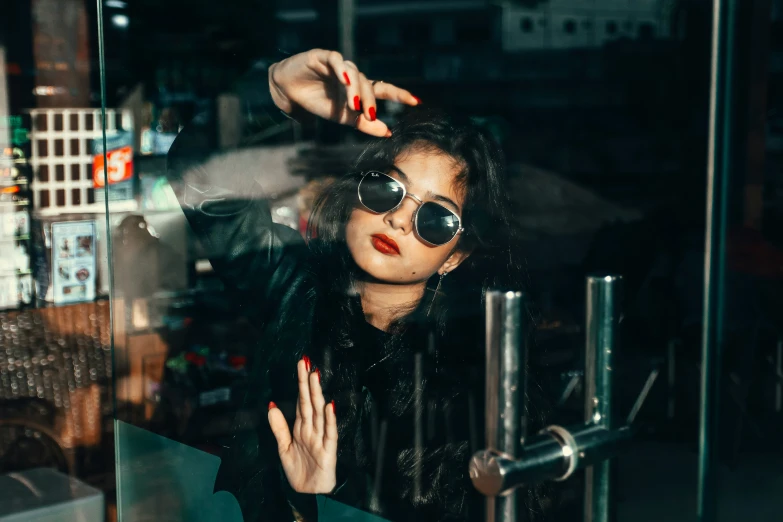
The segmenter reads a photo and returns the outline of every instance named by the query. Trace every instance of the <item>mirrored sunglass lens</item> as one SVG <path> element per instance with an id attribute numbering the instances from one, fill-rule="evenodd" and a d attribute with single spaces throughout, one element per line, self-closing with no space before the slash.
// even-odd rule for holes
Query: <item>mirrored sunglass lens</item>
<path id="1" fill-rule="evenodd" d="M 420 208 L 417 215 L 417 229 L 421 238 L 433 244 L 440 245 L 447 243 L 457 234 L 460 225 L 458 217 L 451 211 L 445 207 L 434 203 L 429 202 L 423 204 Z"/>
<path id="2" fill-rule="evenodd" d="M 359 186 L 359 194 L 363 205 L 375 212 L 386 212 L 397 206 L 404 196 L 403 187 L 394 179 L 384 175 L 370 173 L 363 178 Z"/>

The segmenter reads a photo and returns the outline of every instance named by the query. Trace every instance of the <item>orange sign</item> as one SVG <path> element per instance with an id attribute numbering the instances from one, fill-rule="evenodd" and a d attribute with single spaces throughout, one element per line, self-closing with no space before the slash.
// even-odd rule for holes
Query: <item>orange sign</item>
<path id="1" fill-rule="evenodd" d="M 108 180 L 110 185 L 123 181 L 131 179 L 133 174 L 133 155 L 131 146 L 126 146 L 121 148 L 109 151 L 107 157 L 109 166 L 108 171 Z M 100 188 L 104 186 L 104 158 L 103 154 L 94 155 L 93 162 L 93 179 L 95 188 Z"/>

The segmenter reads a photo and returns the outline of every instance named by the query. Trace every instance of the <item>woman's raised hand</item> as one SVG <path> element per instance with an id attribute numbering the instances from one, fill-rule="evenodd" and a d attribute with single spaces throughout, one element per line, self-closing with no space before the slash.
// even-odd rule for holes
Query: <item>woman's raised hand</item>
<path id="1" fill-rule="evenodd" d="M 368 80 L 352 61 L 344 60 L 339 52 L 318 49 L 314 49 L 290 57 L 269 67 L 270 92 L 276 105 L 288 114 L 297 106 L 316 115 L 342 124 L 355 126 L 359 130 L 368 134 L 381 137 L 390 136 L 387 125 L 376 118 L 376 99 L 391 100 L 414 106 L 419 104 L 420 100 L 407 91 L 385 82 Z"/>
<path id="2" fill-rule="evenodd" d="M 336 487 L 337 430 L 334 401 L 326 405 L 322 391 L 319 370 L 311 371 L 309 358 L 306 356 L 297 363 L 297 372 L 299 391 L 293 435 L 284 416 L 274 403 L 269 403 L 268 420 L 277 442 L 279 454 L 287 480 L 294 490 L 301 493 L 325 494 L 330 492 Z"/>

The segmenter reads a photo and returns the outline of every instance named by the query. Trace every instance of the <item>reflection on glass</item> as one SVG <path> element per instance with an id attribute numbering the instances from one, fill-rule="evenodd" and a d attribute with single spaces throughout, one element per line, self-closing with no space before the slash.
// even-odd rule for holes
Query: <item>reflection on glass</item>
<path id="1" fill-rule="evenodd" d="M 0 19 L 0 518 L 6 515 L 6 494 L 52 512 L 82 504 L 81 520 L 153 519 L 158 520 L 351 520 L 482 520 L 483 500 L 467 478 L 469 455 L 487 446 L 484 437 L 484 290 L 497 286 L 530 295 L 529 315 L 536 329 L 530 342 L 528 434 L 550 425 L 571 426 L 584 422 L 584 276 L 598 272 L 623 275 L 625 297 L 615 360 L 616 419 L 632 411 L 642 437 L 613 462 L 617 520 L 692 520 L 696 515 L 696 456 L 703 307 L 706 172 L 712 2 L 651 0 L 394 2 L 377 0 L 198 2 L 181 0 L 22 0 L 5 4 Z M 710 289 L 727 295 L 720 378 L 720 513 L 728 519 L 775 519 L 781 401 L 780 230 L 781 1 L 777 0 L 732 2 L 737 21 L 732 95 L 735 139 L 725 149 L 733 158 L 725 255 L 727 275 Z M 584 487 L 578 472 L 566 481 L 531 485 L 518 493 L 527 520 L 582 520 Z M 294 426 L 302 375 L 315 398 L 314 433 L 336 429 L 338 439 L 305 444 Z M 367 171 L 377 171 L 405 189 L 401 202 L 373 192 L 384 206 L 362 206 L 358 184 Z M 315 481 L 299 480 L 285 436 L 307 447 L 327 472 Z M 296 55 L 314 49 L 337 49 L 352 62 L 312 60 L 317 69 L 293 67 Z M 647 401 L 636 400 L 648 375 L 661 376 L 646 387 Z M 67 479 L 79 485 L 62 494 Z"/>

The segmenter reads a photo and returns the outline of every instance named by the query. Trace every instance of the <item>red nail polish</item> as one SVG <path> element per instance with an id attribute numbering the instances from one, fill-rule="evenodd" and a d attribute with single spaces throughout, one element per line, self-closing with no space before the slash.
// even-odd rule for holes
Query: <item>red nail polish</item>
<path id="1" fill-rule="evenodd" d="M 321 373 L 319 368 L 316 368 L 315 370 L 315 374 L 316 372 L 318 379 L 320 385 L 321 382 Z"/>
<path id="2" fill-rule="evenodd" d="M 274 402 L 270 401 L 268 405 L 268 411 L 274 408 L 277 408 L 276 404 Z"/>
<path id="3" fill-rule="evenodd" d="M 306 355 L 303 356 L 303 361 L 305 362 L 306 368 L 306 369 L 309 373 L 311 368 L 311 363 L 310 358 Z"/>
<path id="4" fill-rule="evenodd" d="M 422 104 L 422 102 L 420 98 L 416 96 L 414 96 L 412 97 L 416 100 L 417 104 L 418 105 Z"/>
<path id="5" fill-rule="evenodd" d="M 361 109 L 360 97 L 358 95 L 356 96 L 355 96 L 353 100 L 354 102 L 354 107 L 356 111 L 360 111 Z"/>
<path id="6" fill-rule="evenodd" d="M 334 400 L 332 400 L 331 403 L 333 411 L 333 413 L 337 414 L 336 413 L 335 403 Z"/>
<path id="7" fill-rule="evenodd" d="M 386 138 L 390 138 L 392 136 L 392 132 L 389 130 L 388 129 L 385 135 Z"/>
<path id="8" fill-rule="evenodd" d="M 343 74 L 346 84 L 346 85 L 350 86 L 351 84 L 350 79 L 347 73 L 348 72 L 344 72 Z"/>
<path id="9" fill-rule="evenodd" d="M 376 108 L 374 107 L 370 107 L 368 112 L 369 112 L 371 121 L 375 121 L 376 119 Z"/>

